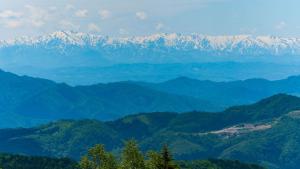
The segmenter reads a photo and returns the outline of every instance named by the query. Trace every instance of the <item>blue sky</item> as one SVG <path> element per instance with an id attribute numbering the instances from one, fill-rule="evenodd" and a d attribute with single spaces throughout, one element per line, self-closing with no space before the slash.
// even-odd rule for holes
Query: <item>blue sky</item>
<path id="1" fill-rule="evenodd" d="M 265 35 L 288 36 L 295 36 L 300 37 L 300 0 L 50 0 L 0 0 L 0 39 L 8 39 L 21 36 L 34 36 L 49 33 L 60 30 L 71 30 L 81 32 L 86 32 L 104 35 L 116 36 L 146 35 L 163 32 L 170 33 L 174 32 L 186 34 L 191 33 L 196 33 L 212 35 L 231 35 L 242 34 Z"/>

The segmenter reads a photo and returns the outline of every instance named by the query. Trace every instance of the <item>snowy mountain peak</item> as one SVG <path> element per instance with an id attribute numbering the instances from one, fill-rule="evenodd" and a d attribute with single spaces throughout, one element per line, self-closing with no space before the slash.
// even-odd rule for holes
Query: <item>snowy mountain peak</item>
<path id="1" fill-rule="evenodd" d="M 107 48 L 116 50 L 121 49 L 126 49 L 130 50 L 132 49 L 167 50 L 188 51 L 211 52 L 215 55 L 231 54 L 238 55 L 267 55 L 293 54 L 291 55 L 300 54 L 300 38 L 286 38 L 270 36 L 256 36 L 246 35 L 224 36 L 209 36 L 197 34 L 192 34 L 186 35 L 173 33 L 171 34 L 163 33 L 146 36 L 125 37 L 121 38 L 115 38 L 69 31 L 59 31 L 47 35 L 36 37 L 23 37 L 7 41 L 0 41 L 0 47 L 23 46 L 44 46 L 45 48 L 52 47 L 50 48 L 56 47 L 64 50 L 70 46 L 77 46 L 82 48 L 86 47 L 95 49 L 96 50 L 106 50 Z"/>

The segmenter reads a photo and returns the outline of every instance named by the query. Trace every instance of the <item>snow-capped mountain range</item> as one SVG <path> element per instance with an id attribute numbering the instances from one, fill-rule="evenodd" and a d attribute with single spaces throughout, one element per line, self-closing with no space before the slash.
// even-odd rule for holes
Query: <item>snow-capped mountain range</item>
<path id="1" fill-rule="evenodd" d="M 208 36 L 197 34 L 184 35 L 180 34 L 156 34 L 148 36 L 144 36 L 120 38 L 115 38 L 84 33 L 80 33 L 68 31 L 59 31 L 51 34 L 38 37 L 25 37 L 4 41 L 0 41 L 0 48 L 6 48 L 15 46 L 40 47 L 42 46 L 51 48 L 54 47 L 64 48 L 72 46 L 77 46 L 82 48 L 86 47 L 99 50 L 115 49 L 113 50 L 129 48 L 159 50 L 163 49 L 183 51 L 211 52 L 215 54 L 222 55 L 232 54 L 233 55 L 246 55 L 250 56 L 265 55 L 280 55 L 285 54 L 292 55 L 296 55 L 300 54 L 300 38 L 286 38 L 271 36 L 255 36 L 247 35 L 225 36 Z"/>
<path id="2" fill-rule="evenodd" d="M 101 82 L 107 82 L 128 80 L 153 81 L 159 81 L 171 79 L 180 76 L 186 76 L 194 78 L 216 80 L 236 80 L 257 77 L 276 79 L 300 74 L 300 38 L 286 38 L 270 36 L 252 36 L 248 35 L 228 36 L 208 36 L 196 34 L 185 35 L 179 34 L 156 34 L 148 36 L 115 38 L 111 37 L 72 32 L 65 32 L 62 31 L 38 37 L 24 37 L 12 40 L 0 41 L 0 68 L 11 72 L 50 79 L 62 82 L 66 82 L 74 84 L 89 84 Z M 229 63 L 232 61 L 236 63 Z"/>

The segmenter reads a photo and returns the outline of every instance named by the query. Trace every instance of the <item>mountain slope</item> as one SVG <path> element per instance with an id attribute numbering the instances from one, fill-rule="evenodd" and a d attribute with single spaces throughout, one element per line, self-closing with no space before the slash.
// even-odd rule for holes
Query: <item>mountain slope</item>
<path id="1" fill-rule="evenodd" d="M 133 84 L 121 83 L 102 84 L 90 86 L 84 86 L 72 87 L 65 84 L 59 84 L 46 80 L 34 78 L 17 76 L 13 74 L 0 71 L 0 93 L 0 115 L 1 119 L 0 127 L 32 126 L 33 125 L 48 122 L 54 120 L 65 119 L 93 118 L 102 120 L 115 119 L 130 114 L 140 112 L 171 111 L 177 111 L 179 112 L 197 110 L 213 110 L 217 107 L 208 102 L 190 97 L 175 95 L 162 92 Z"/>
<path id="2" fill-rule="evenodd" d="M 107 122 L 103 122 L 92 120 L 88 120 L 74 121 L 70 120 L 60 121 L 33 128 L 25 129 L 4 129 L 0 130 L 0 151 L 14 153 L 21 153 L 33 155 L 62 156 L 77 158 L 85 152 L 88 148 L 97 143 L 105 144 L 108 150 L 112 150 L 118 153 L 124 140 L 135 138 L 141 143 L 141 148 L 145 151 L 151 149 L 158 150 L 162 144 L 167 143 L 174 153 L 176 159 L 205 159 L 211 157 L 217 158 L 236 159 L 244 161 L 259 163 L 268 166 L 272 169 L 277 167 L 284 168 L 296 169 L 299 164 L 298 156 L 294 155 L 300 153 L 299 149 L 300 145 L 297 139 L 300 136 L 298 131 L 300 103 L 300 98 L 287 95 L 281 94 L 263 100 L 253 105 L 234 107 L 219 113 L 207 113 L 195 112 L 179 114 L 173 113 L 154 113 L 131 115 L 118 120 Z"/>

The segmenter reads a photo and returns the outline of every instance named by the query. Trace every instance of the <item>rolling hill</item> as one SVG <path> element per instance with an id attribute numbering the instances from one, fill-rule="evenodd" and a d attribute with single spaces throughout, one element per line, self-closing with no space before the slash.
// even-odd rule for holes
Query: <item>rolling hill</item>
<path id="1" fill-rule="evenodd" d="M 46 156 L 79 158 L 88 148 L 97 143 L 105 144 L 107 149 L 113 151 L 118 154 L 122 145 L 124 140 L 135 138 L 140 144 L 143 151 L 151 149 L 158 150 L 162 144 L 168 144 L 172 150 L 176 159 L 188 160 L 213 158 L 236 159 L 248 162 L 259 163 L 272 169 L 282 168 L 297 169 L 299 165 L 300 144 L 298 141 L 300 134 L 298 130 L 300 122 L 300 98 L 293 96 L 283 94 L 279 94 L 262 100 L 252 105 L 233 107 L 219 113 L 208 113 L 194 112 L 178 114 L 179 113 L 152 113 L 132 115 L 114 121 L 104 122 L 93 120 L 79 120 L 81 121 L 67 120 L 59 121 L 33 128 L 5 129 L 0 130 L 0 152 L 19 153 L 33 155 L 46 155 Z"/>

